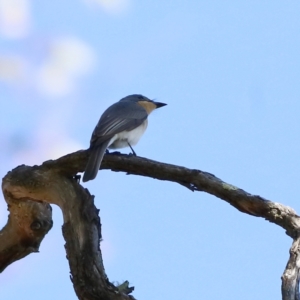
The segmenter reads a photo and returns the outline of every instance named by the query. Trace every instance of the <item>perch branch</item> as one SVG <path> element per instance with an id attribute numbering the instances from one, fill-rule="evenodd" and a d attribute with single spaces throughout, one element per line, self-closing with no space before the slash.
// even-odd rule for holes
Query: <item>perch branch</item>
<path id="1" fill-rule="evenodd" d="M 21 166 L 8 173 L 3 180 L 2 189 L 10 210 L 10 216 L 7 224 L 0 234 L 0 245 L 3 240 L 3 232 L 9 230 L 15 231 L 16 237 L 19 233 L 11 225 L 14 218 L 12 207 L 19 203 L 28 201 L 32 202 L 36 201 L 57 204 L 62 209 L 64 217 L 64 224 L 63 231 L 66 242 L 66 249 L 71 269 L 73 283 L 77 294 L 83 299 L 93 299 L 92 287 L 99 287 L 96 292 L 103 297 L 98 299 L 118 299 L 113 297 L 124 297 L 128 300 L 130 296 L 118 291 L 112 284 L 108 283 L 104 270 L 98 242 L 101 236 L 99 217 L 93 204 L 93 200 L 89 193 L 78 184 L 74 177 L 79 172 L 83 172 L 89 152 L 82 150 L 65 156 L 55 160 L 46 161 L 40 166 L 29 167 Z M 291 251 L 291 256 L 285 272 L 282 278 L 282 292 L 284 300 L 290 299 L 299 300 L 298 286 L 299 282 L 298 254 L 299 246 L 300 218 L 292 208 L 283 205 L 246 192 L 245 191 L 223 181 L 212 174 L 198 170 L 158 162 L 141 157 L 111 154 L 106 154 L 101 165 L 101 169 L 109 169 L 113 171 L 155 178 L 161 180 L 176 182 L 193 191 L 202 191 L 213 195 L 227 202 L 243 213 L 263 218 L 282 227 L 294 241 Z M 94 274 L 94 278 L 82 285 L 80 280 L 86 276 L 84 269 L 85 268 Z M 291 270 L 296 274 L 291 280 Z M 33 251 L 30 247 L 24 255 Z M 5 266 L 12 262 L 14 258 L 10 258 L 10 262 L 6 262 Z M 73 257 L 74 248 L 78 255 Z M 37 250 L 39 243 L 32 249 Z"/>

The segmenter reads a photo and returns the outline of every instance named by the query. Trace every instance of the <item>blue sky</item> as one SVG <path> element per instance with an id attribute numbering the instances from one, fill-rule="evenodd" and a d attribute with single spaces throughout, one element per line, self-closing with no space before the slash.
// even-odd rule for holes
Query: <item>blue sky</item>
<path id="1" fill-rule="evenodd" d="M 88 147 L 91 134 L 102 112 L 110 105 L 126 95 L 139 93 L 169 104 L 151 114 L 147 131 L 135 148 L 138 155 L 160 161 L 202 170 L 212 173 L 224 180 L 249 192 L 292 207 L 299 212 L 298 190 L 299 174 L 300 57 L 300 5 L 299 1 L 203 1 L 66 0 L 60 1 L 0 0 L 0 142 L 1 177 L 18 164 L 32 165 Z M 286 236 L 283 229 L 264 220 L 243 214 L 221 200 L 203 193 L 193 193 L 179 185 L 172 183 L 101 170 L 95 180 L 85 185 L 96 198 L 96 205 L 100 210 L 104 239 L 102 246 L 106 271 L 111 281 L 128 280 L 136 288 L 133 295 L 138 299 L 152 300 L 179 299 L 281 299 L 280 286 L 282 273 L 286 265 L 292 240 Z M 10 266 L 0 277 L 1 299 L 76 299 L 71 283 L 61 234 L 62 218 L 60 210 L 54 206 L 54 227 L 42 243 L 39 254 L 33 254 Z M 0 204 L 0 220 L 2 227 L 7 221 L 7 212 L 4 200 Z"/>

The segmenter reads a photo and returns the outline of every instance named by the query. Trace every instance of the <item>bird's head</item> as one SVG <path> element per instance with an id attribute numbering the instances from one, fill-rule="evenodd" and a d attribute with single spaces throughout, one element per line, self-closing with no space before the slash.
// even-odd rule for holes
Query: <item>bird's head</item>
<path id="1" fill-rule="evenodd" d="M 142 95 L 138 94 L 135 94 L 124 97 L 119 101 L 129 101 L 134 102 L 140 105 L 146 110 L 148 115 L 155 109 L 156 109 L 164 106 L 168 104 L 154 101 Z"/>

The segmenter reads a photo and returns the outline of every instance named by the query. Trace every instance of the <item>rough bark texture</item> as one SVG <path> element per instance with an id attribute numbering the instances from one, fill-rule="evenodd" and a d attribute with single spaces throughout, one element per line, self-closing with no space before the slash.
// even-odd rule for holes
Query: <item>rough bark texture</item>
<path id="1" fill-rule="evenodd" d="M 128 295 L 133 289 L 128 286 L 127 282 L 117 288 L 108 281 L 104 268 L 99 243 L 101 236 L 101 227 L 98 212 L 93 203 L 93 198 L 86 189 L 82 187 L 74 177 L 79 172 L 83 172 L 87 159 L 88 151 L 78 151 L 54 161 L 46 161 L 40 166 L 20 166 L 8 173 L 3 179 L 2 188 L 10 213 L 7 225 L 0 232 L 0 271 L 13 262 L 37 250 L 44 236 L 51 228 L 52 224 L 50 204 L 57 204 L 62 210 L 64 218 L 63 233 L 66 243 L 66 251 L 70 266 L 74 288 L 79 299 L 89 300 L 98 299 L 134 299 Z M 290 254 L 290 258 L 282 278 L 282 295 L 284 300 L 288 299 L 299 300 L 299 279 L 300 253 L 299 239 L 300 219 L 293 209 L 285 206 L 248 193 L 232 185 L 226 183 L 209 173 L 154 161 L 144 158 L 127 155 L 117 154 L 105 155 L 101 168 L 176 182 L 193 191 L 201 191 L 206 192 L 226 201 L 240 211 L 256 217 L 261 217 L 284 228 L 287 234 L 294 239 Z"/>
<path id="2" fill-rule="evenodd" d="M 52 210 L 50 205 L 46 203 L 39 203 L 25 198 L 21 201 L 17 201 L 8 194 L 5 196 L 10 212 L 7 224 L 0 232 L 0 273 L 11 263 L 24 257 L 33 252 L 38 252 L 39 246 L 45 235 L 52 227 Z"/>
<path id="3" fill-rule="evenodd" d="M 45 166 L 37 167 L 20 166 L 7 174 L 3 180 L 2 188 L 5 196 L 12 203 L 9 207 L 11 213 L 9 218 L 9 222 L 4 229 L 11 231 L 15 230 L 15 235 L 18 235 L 22 247 L 28 247 L 24 250 L 25 255 L 37 250 L 34 240 L 29 243 L 24 244 L 23 240 L 28 236 L 28 232 L 32 226 L 36 219 L 25 222 L 17 222 L 23 216 L 18 214 L 16 219 L 15 207 L 32 206 L 32 204 L 45 205 L 50 206 L 47 204 L 42 204 L 34 201 L 45 201 L 45 202 L 58 205 L 62 209 L 64 219 L 63 234 L 66 242 L 65 246 L 71 271 L 71 279 L 73 283 L 75 291 L 79 299 L 85 300 L 112 299 L 135 299 L 122 292 L 116 287 L 110 283 L 105 273 L 100 249 L 99 245 L 101 237 L 101 228 L 100 219 L 98 215 L 98 211 L 94 205 L 93 196 L 85 189 L 71 176 L 65 176 L 54 170 Z M 0 263 L 6 266 L 14 260 L 10 259 L 8 262 L 2 254 L 0 257 Z M 13 254 L 14 252 L 12 248 L 7 249 L 3 248 L 4 254 L 8 251 Z M 7 236 L 3 241 L 3 245 L 11 239 Z M 35 215 L 32 213 L 26 216 L 26 220 Z M 46 220 L 51 224 L 51 214 L 48 214 L 49 220 Z M 43 236 L 47 233 L 50 228 L 49 227 L 43 232 Z M 38 243 L 40 240 L 40 235 L 36 237 Z M 132 289 L 126 287 L 130 293 Z M 1 235 L 0 236 L 0 244 L 2 244 Z M 14 227 L 9 224 L 16 224 Z M 30 211 L 30 207 L 26 208 Z M 15 253 L 12 258 L 16 256 Z"/>
<path id="4" fill-rule="evenodd" d="M 299 237 L 294 240 L 294 241 L 290 250 L 290 258 L 287 264 L 286 268 L 282 277 L 282 297 L 284 300 L 288 299 L 289 300 L 300 300 L 299 289 L 299 277 L 300 255 L 300 239 Z"/>

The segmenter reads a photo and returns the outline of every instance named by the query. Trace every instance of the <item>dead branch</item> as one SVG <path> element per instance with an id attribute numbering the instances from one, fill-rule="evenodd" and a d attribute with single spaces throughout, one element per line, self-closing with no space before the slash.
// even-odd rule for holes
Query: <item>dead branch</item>
<path id="1" fill-rule="evenodd" d="M 93 198 L 86 189 L 81 186 L 74 177 L 79 172 L 83 172 L 87 159 L 88 151 L 79 151 L 54 160 L 46 161 L 40 166 L 20 166 L 11 171 L 3 178 L 2 189 L 10 213 L 8 222 L 0 233 L 0 267 L 1 271 L 12 262 L 38 250 L 41 241 L 52 225 L 51 212 L 49 204 L 57 204 L 62 210 L 64 218 L 63 233 L 66 243 L 66 251 L 70 266 L 74 288 L 79 299 L 134 299 L 127 294 L 133 290 L 126 285 L 122 290 L 109 282 L 105 273 L 99 243 L 101 236 L 101 227 L 98 212 L 93 203 Z M 263 218 L 284 228 L 287 234 L 294 239 L 290 254 L 290 258 L 282 279 L 282 294 L 284 300 L 288 299 L 299 300 L 299 238 L 300 219 L 293 209 L 283 205 L 246 192 L 232 185 L 226 183 L 209 173 L 198 170 L 153 161 L 145 158 L 118 154 L 106 154 L 100 168 L 119 172 L 155 178 L 156 179 L 176 182 L 193 191 L 201 191 L 209 193 L 227 202 L 243 213 Z"/>

